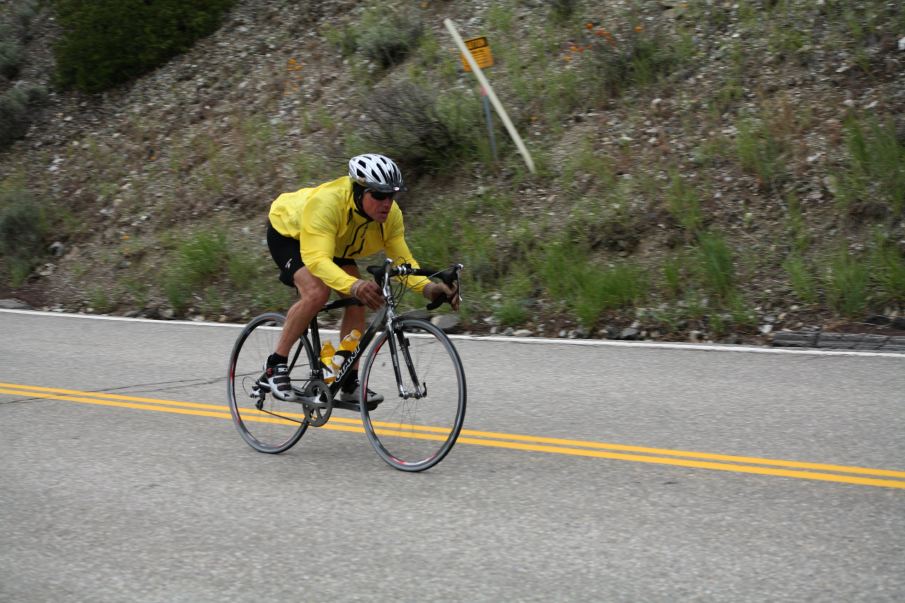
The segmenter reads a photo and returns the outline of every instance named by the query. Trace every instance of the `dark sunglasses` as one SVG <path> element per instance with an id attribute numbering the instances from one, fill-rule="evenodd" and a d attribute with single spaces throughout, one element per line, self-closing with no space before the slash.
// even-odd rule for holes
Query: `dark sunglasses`
<path id="1" fill-rule="evenodd" d="M 371 195 L 375 200 L 382 201 L 389 199 L 393 199 L 397 193 L 393 192 L 383 192 L 370 190 L 372 191 L 369 191 Z"/>

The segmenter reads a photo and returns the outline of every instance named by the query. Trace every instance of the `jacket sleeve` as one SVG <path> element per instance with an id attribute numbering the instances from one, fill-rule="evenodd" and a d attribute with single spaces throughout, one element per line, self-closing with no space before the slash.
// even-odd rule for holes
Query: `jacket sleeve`
<path id="1" fill-rule="evenodd" d="M 393 260 L 395 266 L 407 262 L 415 268 L 420 268 L 419 264 L 414 258 L 405 240 L 404 233 L 404 226 L 401 211 L 396 210 L 392 216 L 393 220 L 389 220 L 385 243 L 386 258 Z M 414 276 L 405 278 L 405 286 L 420 294 L 430 281 L 425 277 Z"/>
<path id="2" fill-rule="evenodd" d="M 329 288 L 348 295 L 356 279 L 334 263 L 336 236 L 341 227 L 341 212 L 334 209 L 329 204 L 312 201 L 307 204 L 303 213 L 300 240 L 300 250 L 303 262 L 312 274 L 324 282 Z"/>

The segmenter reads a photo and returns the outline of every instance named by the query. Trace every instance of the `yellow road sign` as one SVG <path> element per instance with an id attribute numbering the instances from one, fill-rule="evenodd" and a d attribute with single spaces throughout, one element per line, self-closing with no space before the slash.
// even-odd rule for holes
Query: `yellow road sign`
<path id="1" fill-rule="evenodd" d="M 480 69 L 485 69 L 493 65 L 493 57 L 486 37 L 482 36 L 465 40 L 465 44 Z M 461 58 L 465 71 L 471 72 L 471 68 L 463 55 Z"/>

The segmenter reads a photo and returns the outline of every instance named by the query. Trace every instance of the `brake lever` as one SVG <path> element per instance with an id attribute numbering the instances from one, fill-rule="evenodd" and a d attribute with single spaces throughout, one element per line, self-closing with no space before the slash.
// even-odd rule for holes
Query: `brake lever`
<path id="1" fill-rule="evenodd" d="M 457 264 L 435 275 L 447 285 L 450 286 L 457 282 L 459 273 L 464 266 L 461 264 Z M 427 310 L 434 310 L 444 303 L 450 303 L 452 301 L 448 295 L 444 294 L 431 302 L 427 305 Z"/>

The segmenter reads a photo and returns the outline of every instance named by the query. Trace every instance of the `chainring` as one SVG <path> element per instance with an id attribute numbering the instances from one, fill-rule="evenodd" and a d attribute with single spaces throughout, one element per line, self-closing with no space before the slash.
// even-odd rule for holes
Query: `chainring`
<path id="1" fill-rule="evenodd" d="M 328 385 L 323 380 L 312 380 L 306 385 L 302 402 L 307 420 L 312 427 L 320 427 L 327 423 L 332 413 L 333 405 L 333 396 Z"/>

